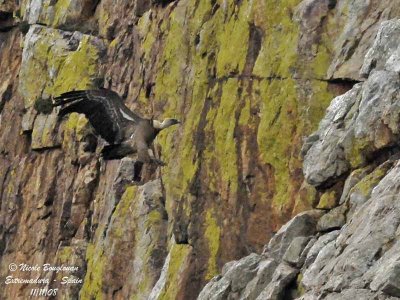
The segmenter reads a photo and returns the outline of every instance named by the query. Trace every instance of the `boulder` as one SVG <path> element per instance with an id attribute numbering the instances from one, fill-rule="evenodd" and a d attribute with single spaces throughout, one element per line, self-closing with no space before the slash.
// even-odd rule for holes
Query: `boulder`
<path id="1" fill-rule="evenodd" d="M 360 74 L 364 77 L 368 77 L 372 70 L 386 70 L 390 71 L 399 72 L 400 68 L 400 63 L 399 59 L 400 53 L 400 46 L 399 42 L 400 36 L 400 19 L 394 19 L 392 20 L 382 22 L 373 45 L 372 46 L 367 53 L 365 57 L 364 63 L 361 69 Z"/>
<path id="2" fill-rule="evenodd" d="M 254 281 L 250 287 L 244 293 L 251 294 L 256 293 L 259 288 L 260 283 L 265 283 L 269 278 L 268 274 L 272 273 L 270 269 L 274 270 L 274 262 L 271 260 L 264 263 L 260 263 L 263 257 L 254 253 L 237 261 L 231 262 L 224 266 L 223 275 L 214 277 L 203 289 L 198 298 L 200 300 L 208 300 L 227 299 L 228 295 L 233 294 L 240 294 L 245 289 L 249 282 L 253 279 Z"/>
<path id="3" fill-rule="evenodd" d="M 292 240 L 292 241 L 290 245 L 286 251 L 283 257 L 283 261 L 284 261 L 289 264 L 298 268 L 300 268 L 303 264 L 306 258 L 307 253 L 306 249 L 309 250 L 309 247 L 307 247 L 311 239 L 311 237 L 297 237 Z"/>
<path id="4" fill-rule="evenodd" d="M 327 231 L 331 231 L 335 229 L 340 229 L 346 222 L 346 213 L 347 209 L 344 205 L 342 206 L 336 207 L 320 218 L 317 224 L 317 230 L 323 232 Z"/>
<path id="5" fill-rule="evenodd" d="M 284 294 L 287 290 L 287 286 L 294 280 L 299 272 L 298 269 L 292 267 L 282 262 L 276 269 L 273 275 L 271 282 L 267 286 L 255 300 L 278 300 L 283 299 Z"/>
<path id="6" fill-rule="evenodd" d="M 277 233 L 270 241 L 268 245 L 264 250 L 264 254 L 277 260 L 280 261 L 289 247 L 293 240 L 298 237 L 308 237 L 313 235 L 316 231 L 316 225 L 319 219 L 325 212 L 318 210 L 312 210 L 301 213 L 296 216 L 282 227 Z"/>

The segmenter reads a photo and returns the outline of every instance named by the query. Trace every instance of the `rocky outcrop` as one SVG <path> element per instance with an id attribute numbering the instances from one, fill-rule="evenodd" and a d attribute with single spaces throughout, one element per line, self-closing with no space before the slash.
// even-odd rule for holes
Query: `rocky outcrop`
<path id="1" fill-rule="evenodd" d="M 297 277 L 311 247 L 316 242 L 316 238 L 312 237 L 316 234 L 316 225 L 319 218 L 323 215 L 323 211 L 313 210 L 299 214 L 280 229 L 278 233 L 274 236 L 266 247 L 262 255 L 252 254 L 238 261 L 230 262 L 225 265 L 223 269 L 229 271 L 223 272 L 221 276 L 214 277 L 204 288 L 198 298 L 203 300 L 214 299 L 284 299 L 295 292 L 293 282 Z"/>
<path id="2" fill-rule="evenodd" d="M 1 279 L 10 274 L 9 263 L 44 264 L 75 264 L 79 271 L 70 275 L 83 280 L 81 284 L 60 287 L 60 299 L 124 298 L 129 295 L 138 299 L 195 299 L 208 281 L 221 272 L 226 262 L 235 260 L 223 269 L 224 280 L 212 279 L 215 295 L 255 298 L 261 295 L 272 298 L 299 292 L 293 283 L 306 265 L 311 265 L 321 249 L 336 238 L 332 235 L 371 199 L 372 190 L 395 164 L 395 160 L 384 162 L 397 151 L 396 106 L 393 96 L 396 89 L 397 49 L 386 37 L 398 34 L 396 22 L 381 23 L 399 16 L 399 1 L 333 1 L 329 0 L 283 1 L 199 1 L 195 0 L 161 1 L 68 0 L 58 1 L 27 0 L 0 2 L 0 232 Z M 168 164 L 162 169 L 144 168 L 141 182 L 134 182 L 135 162 L 131 160 L 104 162 L 98 157 L 104 141 L 95 137 L 86 119 L 77 113 L 58 121 L 56 113 L 38 114 L 34 107 L 43 106 L 50 97 L 72 89 L 96 88 L 102 86 L 113 89 L 126 99 L 126 105 L 147 117 L 176 117 L 183 121 L 181 128 L 160 134 L 153 152 Z M 0 298 L 24 299 L 30 291 L 25 285 L 7 285 L 0 289 Z M 316 134 L 309 138 L 304 149 L 306 183 L 303 176 L 301 150 L 303 139 L 315 130 L 332 98 L 346 93 L 335 102 L 341 107 L 332 106 Z M 396 291 L 396 278 L 388 270 L 376 284 L 376 291 Z M 345 295 L 376 293 L 371 288 L 353 288 Z M 57 281 L 59 274 L 42 272 L 33 274 Z M 298 217 L 282 229 L 278 229 L 293 216 Z M 311 284 L 306 293 L 320 293 Z M 388 48 L 374 40 L 377 33 Z M 201 298 L 214 294 L 203 290 Z M 382 96 L 382 103 L 374 96 L 375 92 Z M 14 276 L 30 275 L 17 271 Z M 316 213 L 314 206 L 325 211 Z"/>
<path id="3" fill-rule="evenodd" d="M 209 282 L 200 294 L 199 299 L 378 299 L 400 299 L 399 246 L 400 215 L 399 196 L 400 153 L 398 146 L 398 131 L 397 106 L 399 102 L 400 90 L 397 56 L 400 24 L 398 18 L 382 23 L 375 40 L 367 54 L 362 68 L 363 76 L 367 76 L 365 82 L 357 84 L 349 91 L 333 100 L 320 124 L 317 132 L 308 137 L 303 148 L 305 177 L 309 183 L 323 190 L 324 195 L 332 193 L 332 186 L 344 181 L 335 206 L 330 209 L 309 211 L 298 215 L 281 228 L 271 240 L 261 256 L 253 254 L 236 262 L 226 263 L 232 274 L 243 274 L 239 268 L 251 267 L 253 276 L 243 281 L 243 286 L 238 292 L 231 287 L 241 276 L 230 277 L 223 273 Z M 259 272 L 268 264 L 268 276 L 257 289 L 251 283 L 259 280 Z M 249 263 L 250 258 L 256 256 L 257 263 Z M 223 297 L 217 297 L 219 291 L 224 290 Z"/>

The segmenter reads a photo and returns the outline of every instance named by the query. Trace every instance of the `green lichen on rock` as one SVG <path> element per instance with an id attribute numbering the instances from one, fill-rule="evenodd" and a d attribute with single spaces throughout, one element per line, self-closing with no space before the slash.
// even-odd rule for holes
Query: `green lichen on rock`
<path id="1" fill-rule="evenodd" d="M 58 69 L 61 63 L 60 59 L 52 59 L 51 50 L 54 40 L 62 40 L 61 36 L 58 31 L 50 30 L 48 33 L 43 27 L 32 27 L 26 38 L 24 46 L 23 61 L 20 73 L 19 91 L 24 98 L 25 103 L 25 107 L 31 107 L 36 99 L 42 98 L 42 92 L 44 88 L 51 81 L 48 74 L 50 69 Z M 60 53 L 56 53 L 56 57 L 60 57 Z"/>
<path id="2" fill-rule="evenodd" d="M 387 173 L 391 166 L 391 164 L 389 163 L 384 163 L 372 172 L 366 176 L 359 182 L 353 187 L 349 194 L 351 194 L 354 192 L 358 192 L 362 194 L 363 196 L 368 198 L 370 196 L 373 189 L 381 180 Z"/>
<path id="3" fill-rule="evenodd" d="M 71 260 L 74 254 L 74 248 L 70 246 L 64 246 L 58 251 L 57 256 L 57 257 L 60 262 L 60 263 L 64 263 L 68 264 Z"/>
<path id="4" fill-rule="evenodd" d="M 315 78 L 322 78 L 322 79 L 326 78 L 327 67 L 328 67 L 331 61 L 332 54 L 329 51 L 326 47 L 322 46 L 321 45 L 318 49 L 318 50 L 312 65 L 313 76 L 315 76 Z"/>
<path id="5" fill-rule="evenodd" d="M 135 199 L 137 196 L 137 190 L 138 190 L 137 186 L 133 185 L 131 186 L 127 186 L 113 214 L 113 221 L 114 221 L 113 225 L 121 225 L 121 229 L 119 226 L 113 226 L 111 231 L 110 232 L 114 235 L 113 231 L 115 228 L 115 233 L 118 237 L 122 236 L 120 231 L 125 227 L 123 226 L 125 223 L 125 219 L 129 216 L 130 212 L 129 208 L 134 204 Z"/>
<path id="6" fill-rule="evenodd" d="M 303 274 L 301 273 L 299 273 L 298 277 L 297 275 L 296 284 L 297 287 L 296 292 L 297 292 L 296 297 L 300 297 L 306 293 L 306 291 L 304 287 L 301 282 L 303 278 Z"/>
<path id="7" fill-rule="evenodd" d="M 107 260 L 104 254 L 104 249 L 93 244 L 89 244 L 86 251 L 87 270 L 82 288 L 80 292 L 80 299 L 85 300 L 93 300 L 91 299 L 101 300 L 104 298 L 102 293 L 103 279 L 103 274 Z"/>
<path id="8" fill-rule="evenodd" d="M 320 200 L 317 206 L 318 209 L 331 209 L 337 206 L 339 198 L 339 197 L 338 193 L 334 190 L 326 192 L 320 197 Z"/>
<path id="9" fill-rule="evenodd" d="M 159 99 L 168 100 L 166 111 L 176 111 L 179 103 L 183 99 L 179 93 L 185 78 L 184 74 L 184 70 L 186 66 L 186 56 L 188 44 L 187 35 L 188 33 L 185 31 L 184 20 L 181 16 L 185 13 L 181 11 L 187 9 L 184 7 L 179 7 L 171 13 L 168 22 L 168 30 L 161 59 L 164 65 L 158 74 L 155 83 L 154 92 Z"/>
<path id="10" fill-rule="evenodd" d="M 282 77 L 287 78 L 292 76 L 292 71 L 296 63 L 298 57 L 297 52 L 298 26 L 292 20 L 293 12 L 295 8 L 301 1 L 297 0 L 287 0 L 278 2 L 272 1 L 265 1 L 255 6 L 253 11 L 255 24 L 265 29 L 264 40 L 261 47 L 260 52 L 255 64 L 253 73 L 258 76 L 265 77 Z"/>
<path id="11" fill-rule="evenodd" d="M 51 100 L 42 101 L 41 99 L 49 99 L 62 93 L 72 90 L 86 89 L 93 87 L 93 83 L 100 73 L 99 68 L 101 41 L 94 41 L 93 37 L 85 35 L 76 35 L 72 38 L 70 33 L 35 25 L 30 29 L 24 45 L 23 62 L 20 73 L 20 79 L 19 90 L 24 99 L 26 109 L 34 105 L 40 112 L 51 112 Z M 58 124 L 56 114 L 48 116 L 46 120 L 41 120 L 39 116 L 35 121 L 32 136 L 32 146 L 36 149 L 56 146 L 60 145 L 56 125 Z M 90 127 L 81 119 L 78 129 L 72 129 L 71 121 L 67 122 L 66 133 L 63 137 L 68 139 L 72 134 L 81 141 Z M 76 49 L 71 49 L 71 41 L 78 44 Z M 73 145 L 75 141 L 71 140 L 66 144 Z M 73 115 L 70 120 L 76 120 Z"/>
<path id="12" fill-rule="evenodd" d="M 220 77 L 233 73 L 239 73 L 244 67 L 248 48 L 248 44 L 246 42 L 249 38 L 249 16 L 248 12 L 250 8 L 250 4 L 249 1 L 243 1 L 241 5 L 237 5 L 234 1 L 230 1 L 225 7 L 225 11 L 221 9 L 217 11 L 217 12 L 214 18 L 225 23 L 217 25 L 220 30 L 216 32 L 218 46 L 217 63 L 217 76 Z M 224 20 L 226 16 L 230 16 L 228 21 Z"/>
<path id="13" fill-rule="evenodd" d="M 83 89 L 92 87 L 94 79 L 99 76 L 99 68 L 98 70 L 100 46 L 94 44 L 93 39 L 86 35 L 82 35 L 77 49 L 74 51 L 70 51 L 69 41 L 70 35 L 65 35 L 65 32 L 38 26 L 32 26 L 28 34 L 24 45 L 23 62 L 20 74 L 20 80 L 19 89 L 24 98 L 26 107 L 30 107 L 36 99 L 58 95 L 64 92 L 71 90 Z"/>
<path id="14" fill-rule="evenodd" d="M 93 82 L 98 73 L 99 49 L 92 44 L 89 36 L 83 36 L 79 44 L 78 49 L 67 56 L 64 61 L 52 86 L 45 90 L 48 94 L 58 94 L 66 91 L 87 89 L 93 87 Z"/>
<path id="15" fill-rule="evenodd" d="M 205 222 L 206 226 L 204 236 L 208 244 L 209 252 L 207 270 L 205 277 L 206 280 L 210 280 L 213 277 L 219 273 L 217 261 L 218 257 L 218 253 L 220 246 L 220 238 L 221 230 L 214 215 L 213 216 L 214 212 L 209 210 L 206 214 Z"/>
<path id="16" fill-rule="evenodd" d="M 64 124 L 62 147 L 65 152 L 69 154 L 68 157 L 73 160 L 77 159 L 78 150 L 79 142 L 84 141 L 85 137 L 92 132 L 92 128 L 86 117 L 82 114 L 72 113 L 68 115 L 67 119 Z"/>
<path id="17" fill-rule="evenodd" d="M 260 92 L 263 96 L 260 100 L 260 121 L 257 134 L 257 138 L 260 154 L 260 158 L 266 163 L 272 166 L 274 171 L 275 186 L 276 190 L 274 194 L 273 202 L 276 206 L 280 207 L 290 202 L 296 193 L 296 191 L 300 186 L 296 186 L 296 177 L 295 173 L 302 168 L 302 163 L 298 153 L 302 144 L 303 137 L 315 130 L 319 121 L 322 117 L 326 108 L 329 104 L 332 95 L 327 89 L 327 84 L 316 81 L 312 81 L 312 92 L 304 100 L 302 95 L 298 93 L 300 87 L 300 83 L 292 79 L 285 80 L 260 81 L 258 88 Z"/>
<path id="18" fill-rule="evenodd" d="M 103 1 L 101 1 L 99 5 L 99 9 L 96 10 L 96 18 L 98 22 L 98 26 L 100 35 L 103 37 L 107 37 L 108 32 L 111 26 L 112 26 L 112 22 L 110 20 L 112 13 L 113 12 L 109 11 L 109 7 L 103 5 Z"/>
<path id="19" fill-rule="evenodd" d="M 351 147 L 346 148 L 346 150 L 349 149 L 346 154 L 346 159 L 349 161 L 352 168 L 358 168 L 364 165 L 366 161 L 365 160 L 365 154 L 364 154 L 371 145 L 371 143 L 366 139 L 357 138 L 353 138 Z"/>
<path id="20" fill-rule="evenodd" d="M 299 161 L 296 162 L 293 156 L 298 124 L 292 121 L 299 118 L 298 106 L 295 87 L 295 83 L 292 79 L 282 81 L 271 81 L 273 82 L 264 81 L 260 83 L 260 90 L 263 97 L 260 111 L 261 117 L 257 137 L 261 159 L 266 163 L 272 166 L 274 170 L 274 174 L 276 191 L 274 197 L 274 203 L 281 205 L 287 201 L 291 192 L 290 177 L 289 171 L 293 164 L 301 165 Z"/>
<path id="21" fill-rule="evenodd" d="M 61 142 L 59 141 L 56 130 L 57 124 L 57 114 L 53 114 L 47 115 L 39 114 L 35 120 L 34 126 L 32 132 L 32 144 L 31 142 L 32 149 L 49 148 L 59 146 Z"/>
<path id="22" fill-rule="evenodd" d="M 181 282 L 183 280 L 182 276 L 184 272 L 187 267 L 187 262 L 191 253 L 191 247 L 188 245 L 184 245 L 174 244 L 171 249 L 169 254 L 170 256 L 167 274 L 164 286 L 162 290 L 157 299 L 160 300 L 165 300 L 176 299 L 179 292 L 182 287 Z"/>
<path id="23" fill-rule="evenodd" d="M 68 10 L 71 4 L 71 0 L 58 0 L 55 4 L 53 9 L 54 11 L 54 17 L 51 23 L 52 23 L 53 26 L 57 27 L 61 25 L 65 22 L 69 12 L 70 13 L 72 12 Z"/>
<path id="24" fill-rule="evenodd" d="M 218 109 L 214 121 L 213 119 L 214 131 L 215 129 L 214 136 L 215 154 L 218 159 L 219 169 L 219 175 L 224 182 L 228 185 L 232 194 L 236 194 L 238 187 L 238 170 L 236 166 L 237 156 L 236 149 L 237 145 L 237 141 L 234 134 L 237 122 L 236 113 L 237 107 L 239 102 L 237 98 L 237 89 L 239 84 L 238 80 L 230 79 L 222 86 L 222 93 Z"/>
<path id="25" fill-rule="evenodd" d="M 99 240 L 97 244 L 89 244 L 86 251 L 87 270 L 82 288 L 80 294 L 81 299 L 104 299 L 104 292 L 102 288 L 105 285 L 106 271 L 113 267 L 106 263 L 112 258 L 112 255 L 116 255 L 119 241 L 123 243 L 124 227 L 126 224 L 126 218 L 130 213 L 129 208 L 134 200 L 136 195 L 137 190 L 137 186 L 128 186 L 125 191 L 113 214 L 107 233 L 107 241 Z M 107 224 L 104 224 L 98 228 L 98 232 L 104 232 L 104 226 Z M 113 245 L 116 249 L 110 249 L 105 243 Z"/>

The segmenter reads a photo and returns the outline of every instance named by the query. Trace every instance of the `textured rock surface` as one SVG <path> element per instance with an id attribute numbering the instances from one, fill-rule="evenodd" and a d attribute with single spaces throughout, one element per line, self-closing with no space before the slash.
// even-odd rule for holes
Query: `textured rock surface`
<path id="1" fill-rule="evenodd" d="M 364 83 L 358 84 L 349 92 L 334 99 L 320 125 L 319 130 L 311 136 L 317 136 L 318 140 L 313 141 L 305 155 L 304 174 L 309 183 L 318 186 L 331 185 L 347 174 L 351 169 L 365 166 L 372 158 L 398 146 L 398 137 L 399 133 L 398 118 L 399 107 L 398 102 L 400 95 L 399 91 L 400 81 L 398 74 L 391 71 L 374 71 Z"/>
<path id="2" fill-rule="evenodd" d="M 235 294 L 226 289 L 224 299 L 300 299 L 304 300 L 331 299 L 400 299 L 399 278 L 400 220 L 399 191 L 400 160 L 397 135 L 398 123 L 396 110 L 400 100 L 399 76 L 392 71 L 399 66 L 385 68 L 391 49 L 396 49 L 399 44 L 397 32 L 400 28 L 399 20 L 393 20 L 383 23 L 372 47 L 365 59 L 364 66 L 374 65 L 365 82 L 355 85 L 351 91 L 333 100 L 319 126 L 319 130 L 307 139 L 303 148 L 305 154 L 304 171 L 308 181 L 322 189 L 322 197 L 342 187 L 336 207 L 324 207 L 328 213 L 314 213 L 313 222 L 306 222 L 305 216 L 310 216 L 310 212 L 301 213 L 285 224 L 271 240 L 262 255 L 275 263 L 268 270 L 273 273 L 264 284 L 264 291 L 259 289 L 248 298 L 242 294 Z M 201 294 L 206 294 L 208 289 L 224 282 L 227 278 L 223 275 L 215 278 L 204 288 Z M 350 154 L 365 158 L 354 163 Z M 350 151 L 349 147 L 355 144 L 363 145 Z M 383 125 L 386 129 L 385 133 L 381 130 Z M 256 267 L 261 267 L 261 261 Z"/>
<path id="3" fill-rule="evenodd" d="M 316 227 L 318 220 L 323 214 L 323 212 L 318 210 L 313 210 L 302 213 L 296 216 L 290 221 L 281 228 L 278 232 L 270 241 L 264 252 L 278 260 L 282 259 L 288 249 L 296 238 L 301 237 L 308 237 L 313 235 L 316 231 Z"/>
<path id="4" fill-rule="evenodd" d="M 35 264 L 50 263 L 73 263 L 80 267 L 75 276 L 83 279 L 83 285 L 62 288 L 61 299 L 85 299 L 134 296 L 138 299 L 195 299 L 204 285 L 220 271 L 225 263 L 262 250 L 264 246 L 287 220 L 319 202 L 322 192 L 303 182 L 301 152 L 302 138 L 315 130 L 332 98 L 350 90 L 361 77 L 359 72 L 363 64 L 370 74 L 366 81 L 357 85 L 341 101 L 346 104 L 340 109 L 333 107 L 320 125 L 319 134 L 308 139 L 305 148 L 305 174 L 310 183 L 321 189 L 335 184 L 334 206 L 340 199 L 352 214 L 345 215 L 347 224 L 370 202 L 381 179 L 389 176 L 389 169 L 367 177 L 397 149 L 398 56 L 394 45 L 387 56 L 375 36 L 382 22 L 400 16 L 399 1 L 333 1 L 329 0 L 241 1 L 150 1 L 76 0 L 58 1 L 26 0 L 18 2 L 5 0 L 0 2 L 0 230 L 1 279 L 10 273 L 7 267 L 10 262 Z M 184 121 L 181 128 L 163 133 L 158 138 L 154 152 L 169 164 L 161 170 L 146 169 L 142 187 L 134 186 L 129 175 L 132 166 L 130 161 L 103 162 L 97 158 L 103 141 L 94 139 L 86 119 L 75 114 L 60 122 L 53 115 L 38 115 L 32 107 L 39 101 L 68 90 L 107 86 L 127 98 L 127 105 L 148 117 L 176 117 Z M 318 257 L 316 244 L 333 249 L 332 242 L 320 243 L 316 215 L 311 232 L 287 232 L 280 241 L 277 234 L 270 257 L 259 257 L 257 265 L 242 274 L 253 274 L 236 282 L 235 278 L 224 280 L 226 274 L 236 274 L 234 264 L 217 283 L 215 295 L 256 298 L 268 285 L 268 297 L 280 297 L 287 283 L 290 296 L 299 294 L 296 283 L 307 271 L 282 264 L 281 259 L 294 238 L 315 235 L 304 248 L 308 250 L 305 265 Z M 396 293 L 395 269 L 388 269 L 388 275 L 376 279 L 371 292 L 361 285 L 348 287 L 348 293 Z M 348 197 L 339 198 L 340 181 L 352 171 L 365 165 L 366 171 L 358 186 L 348 184 Z M 30 290 L 20 284 L 0 287 L 0 298 L 24 299 Z M 381 28 L 380 35 L 387 44 L 397 28 L 394 20 Z M 344 145 L 343 150 L 329 139 L 330 134 Z M 336 118 L 338 128 L 330 128 L 329 118 Z M 306 293 L 320 293 L 310 284 Z M 314 152 L 320 161 L 309 161 Z M 335 254 L 321 249 L 328 257 Z"/>

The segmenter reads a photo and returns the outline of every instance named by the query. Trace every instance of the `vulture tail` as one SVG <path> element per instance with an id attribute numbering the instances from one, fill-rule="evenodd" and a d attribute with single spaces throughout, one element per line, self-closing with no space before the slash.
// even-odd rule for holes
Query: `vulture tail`
<path id="1" fill-rule="evenodd" d="M 120 159 L 135 152 L 135 151 L 130 145 L 124 144 L 115 144 L 113 145 L 106 145 L 103 149 L 101 153 L 102 157 L 106 160 Z"/>

